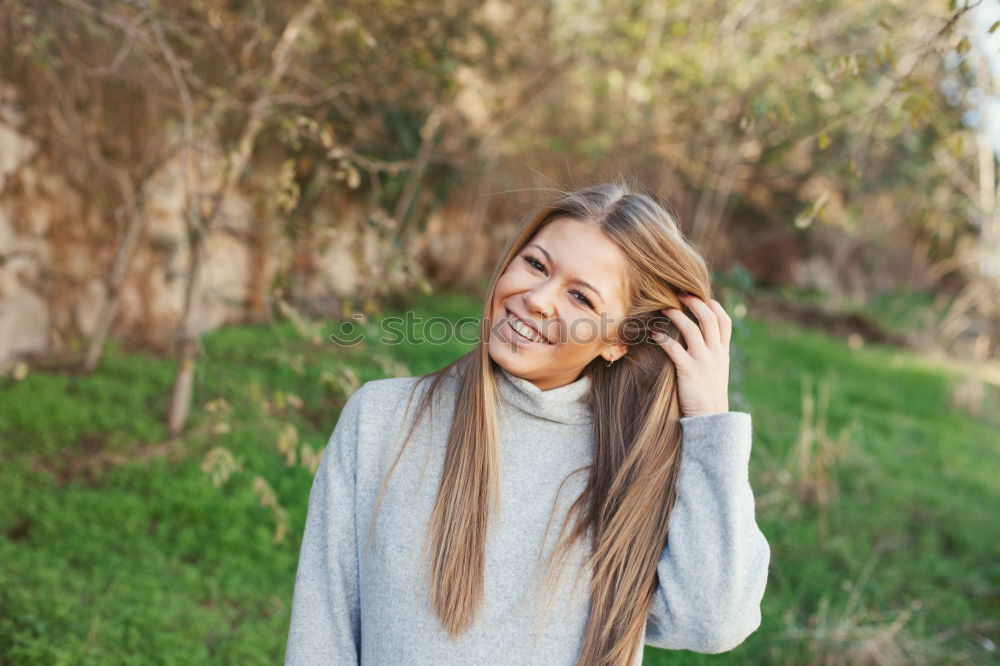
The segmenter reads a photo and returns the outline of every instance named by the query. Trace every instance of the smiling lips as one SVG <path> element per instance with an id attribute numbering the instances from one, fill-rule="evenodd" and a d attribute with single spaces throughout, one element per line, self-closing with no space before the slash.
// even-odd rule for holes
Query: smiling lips
<path id="1" fill-rule="evenodd" d="M 512 330 L 526 341 L 544 344 L 551 344 L 533 325 L 505 308 L 508 324 Z"/>

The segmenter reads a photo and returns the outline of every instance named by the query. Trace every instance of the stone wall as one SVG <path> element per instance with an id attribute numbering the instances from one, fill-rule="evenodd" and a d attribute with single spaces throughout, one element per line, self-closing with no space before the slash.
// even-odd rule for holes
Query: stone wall
<path id="1" fill-rule="evenodd" d="M 106 210 L 81 195 L 60 173 L 60 164 L 39 149 L 39 142 L 31 137 L 13 89 L 0 86 L 0 370 L 16 360 L 82 350 L 95 329 L 108 274 L 127 225 L 127 215 Z M 289 287 L 281 297 L 308 304 L 313 314 L 339 316 L 343 298 L 357 293 L 363 285 L 377 279 L 385 289 L 411 281 L 416 267 L 404 261 L 386 261 L 381 239 L 386 231 L 368 223 L 362 204 L 340 191 L 328 192 L 303 229 L 293 235 L 284 232 L 285 217 L 275 210 L 269 186 L 277 180 L 277 168 L 255 163 L 254 172 L 223 205 L 220 219 L 205 241 L 202 299 L 196 326 L 202 332 L 230 323 L 269 320 L 273 309 L 275 277 L 282 272 Z M 182 314 L 189 246 L 186 239 L 183 163 L 179 156 L 165 162 L 142 186 L 140 200 L 146 227 L 128 268 L 110 335 L 134 344 L 168 350 Z M 201 174 L 220 174 L 222 161 L 220 155 L 200 145 Z"/>

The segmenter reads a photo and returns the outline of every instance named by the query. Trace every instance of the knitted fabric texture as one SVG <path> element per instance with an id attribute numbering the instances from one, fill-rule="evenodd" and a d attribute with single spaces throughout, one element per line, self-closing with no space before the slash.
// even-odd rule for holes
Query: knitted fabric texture
<path id="1" fill-rule="evenodd" d="M 419 557 L 442 473 L 448 428 L 453 414 L 457 382 L 453 369 L 433 402 L 433 419 L 419 424 L 386 489 L 370 544 L 365 540 L 379 485 L 395 458 L 426 382 L 419 387 L 409 410 L 404 409 L 417 377 L 383 379 L 366 382 L 349 398 L 328 441 L 312 484 L 294 589 L 284 665 L 354 664 L 465 665 L 499 664 L 573 666 L 578 658 L 589 614 L 589 571 L 584 566 L 587 554 L 579 541 L 564 564 L 572 574 L 560 576 L 555 591 L 539 599 L 536 567 L 553 546 L 567 508 L 583 489 L 593 456 L 592 412 L 584 400 L 590 388 L 589 377 L 544 392 L 526 379 L 499 368 L 501 496 L 499 515 L 491 516 L 484 573 L 484 603 L 470 629 L 453 641 L 429 608 L 425 561 Z M 748 470 L 752 438 L 751 415 L 742 411 L 682 417 L 682 452 L 676 502 L 672 511 L 667 541 L 657 565 L 658 587 L 645 624 L 645 645 L 710 653 L 727 651 L 741 644 L 761 623 L 760 606 L 766 583 L 771 550 L 756 523 Z"/>

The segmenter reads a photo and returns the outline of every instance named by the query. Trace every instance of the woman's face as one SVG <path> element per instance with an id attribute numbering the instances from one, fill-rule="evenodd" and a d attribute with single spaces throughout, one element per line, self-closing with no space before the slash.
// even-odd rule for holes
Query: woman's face
<path id="1" fill-rule="evenodd" d="M 543 391 L 573 382 L 586 365 L 600 354 L 607 362 L 621 357 L 627 350 L 626 345 L 613 343 L 615 329 L 624 317 L 624 282 L 625 260 L 617 246 L 594 225 L 562 216 L 545 225 L 514 258 L 498 280 L 490 310 L 492 319 L 488 347 L 491 358 L 508 371 L 531 381 Z M 545 340 L 527 339 L 514 330 L 511 322 L 519 319 L 535 329 Z M 522 331 L 531 335 L 522 324 Z"/>

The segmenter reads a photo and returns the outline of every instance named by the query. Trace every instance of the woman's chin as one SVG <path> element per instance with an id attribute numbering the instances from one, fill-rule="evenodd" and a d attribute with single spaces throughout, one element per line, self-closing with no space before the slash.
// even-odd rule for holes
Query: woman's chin
<path id="1" fill-rule="evenodd" d="M 536 350 L 531 349 L 531 345 L 527 346 L 518 346 L 498 337 L 488 345 L 489 354 L 494 361 L 506 369 L 517 374 L 536 368 L 539 363 L 539 357 Z"/>

